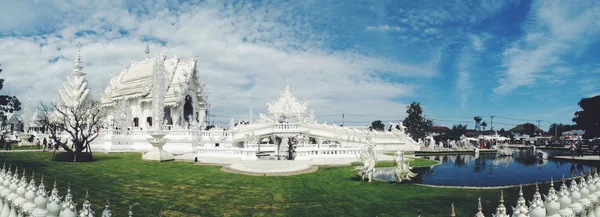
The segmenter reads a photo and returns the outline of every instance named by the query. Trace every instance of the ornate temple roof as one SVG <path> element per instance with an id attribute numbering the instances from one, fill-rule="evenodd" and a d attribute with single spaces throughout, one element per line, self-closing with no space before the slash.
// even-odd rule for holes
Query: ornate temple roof
<path id="1" fill-rule="evenodd" d="M 152 79 L 152 75 L 154 71 L 155 63 L 158 57 L 151 57 L 138 61 L 133 61 L 129 69 L 123 69 L 118 76 L 111 78 L 108 86 L 103 93 L 101 99 L 102 104 L 106 106 L 111 105 L 115 102 L 122 99 L 140 98 L 144 102 L 151 102 L 152 98 L 151 92 L 153 84 Z M 164 65 L 166 70 L 166 86 L 167 90 L 165 96 L 165 106 L 175 106 L 183 99 L 184 93 L 189 87 L 190 81 L 194 82 L 198 81 L 196 73 L 196 64 L 197 58 L 182 59 L 178 57 L 174 57 L 165 59 Z M 199 83 L 194 91 L 201 91 L 203 84 Z"/>
<path id="2" fill-rule="evenodd" d="M 280 95 L 279 99 L 274 102 L 267 102 L 267 107 L 270 114 L 276 114 L 280 116 L 289 117 L 299 115 L 305 115 L 308 109 L 308 104 L 306 100 L 301 102 L 296 98 L 294 93 L 290 89 L 289 85 L 287 83 L 285 89 Z"/>

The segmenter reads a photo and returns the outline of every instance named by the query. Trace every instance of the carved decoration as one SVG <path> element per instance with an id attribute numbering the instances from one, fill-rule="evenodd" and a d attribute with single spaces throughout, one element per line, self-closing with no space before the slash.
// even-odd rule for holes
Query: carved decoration
<path id="1" fill-rule="evenodd" d="M 291 91 L 287 83 L 284 92 L 280 94 L 280 96 L 278 100 L 274 102 L 267 102 L 267 106 L 269 113 L 276 116 L 285 118 L 292 117 L 299 117 L 307 112 L 308 104 L 305 99 L 305 101 L 299 101 Z M 301 120 L 300 118 L 297 119 Z"/>
<path id="2" fill-rule="evenodd" d="M 115 110 L 113 114 L 113 119 L 116 127 L 120 128 L 121 129 L 126 129 L 131 126 L 131 122 L 133 119 L 131 110 L 129 107 L 127 100 L 120 100 L 116 102 L 115 106 Z"/>

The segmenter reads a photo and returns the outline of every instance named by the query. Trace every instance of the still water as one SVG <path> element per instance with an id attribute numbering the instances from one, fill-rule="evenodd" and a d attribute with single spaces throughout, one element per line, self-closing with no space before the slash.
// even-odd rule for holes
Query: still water
<path id="1" fill-rule="evenodd" d="M 412 170 L 418 173 L 417 177 L 413 178 L 412 182 L 433 185 L 456 186 L 500 186 L 526 184 L 549 181 L 551 177 L 555 180 L 560 180 L 562 176 L 569 177 L 575 172 L 578 176 L 582 171 L 589 172 L 590 166 L 579 163 L 574 163 L 552 159 L 544 160 L 537 159 L 529 151 L 517 151 L 511 156 L 506 157 L 496 156 L 496 154 L 460 155 L 420 156 L 417 157 L 441 161 L 441 164 L 432 168 L 417 168 Z M 375 175 L 376 178 L 384 180 L 391 180 L 391 170 L 394 168 L 380 168 L 380 172 Z"/>

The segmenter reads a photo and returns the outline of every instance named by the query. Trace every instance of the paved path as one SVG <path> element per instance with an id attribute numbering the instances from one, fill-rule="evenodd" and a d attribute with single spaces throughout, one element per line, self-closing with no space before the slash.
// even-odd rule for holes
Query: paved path
<path id="1" fill-rule="evenodd" d="M 40 149 L 34 149 L 28 150 L 24 149 L 24 150 L 0 150 L 0 152 L 42 152 L 42 150 Z"/>
<path id="2" fill-rule="evenodd" d="M 564 160 L 568 160 L 583 161 L 600 161 L 600 156 L 596 155 L 584 155 L 583 157 L 579 157 L 565 156 L 553 156 L 552 158 Z"/>
<path id="3" fill-rule="evenodd" d="M 198 164 L 209 165 L 222 165 L 224 171 L 242 173 L 252 175 L 262 175 L 266 176 L 277 175 L 290 175 L 314 172 L 320 166 L 345 166 L 357 161 L 357 159 L 353 157 L 339 158 L 314 158 L 310 160 L 279 161 L 275 160 L 243 160 L 239 158 L 212 157 L 198 157 Z M 194 161 L 196 157 L 196 154 L 187 154 L 175 156 L 175 160 L 186 161 Z M 378 161 L 393 161 L 393 156 L 381 154 L 377 154 Z"/>

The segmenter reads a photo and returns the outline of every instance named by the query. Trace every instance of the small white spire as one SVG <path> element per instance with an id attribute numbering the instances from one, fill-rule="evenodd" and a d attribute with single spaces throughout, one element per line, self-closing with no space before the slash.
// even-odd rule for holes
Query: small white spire
<path id="1" fill-rule="evenodd" d="M 150 47 L 149 49 L 149 44 L 147 41 L 147 45 L 145 51 L 147 59 L 148 57 L 149 59 Z"/>
<path id="2" fill-rule="evenodd" d="M 74 62 L 74 66 L 72 74 L 80 74 L 78 75 L 84 74 L 83 69 L 84 68 L 81 61 L 81 44 L 82 43 L 78 42 L 77 47 L 77 55 Z"/>

